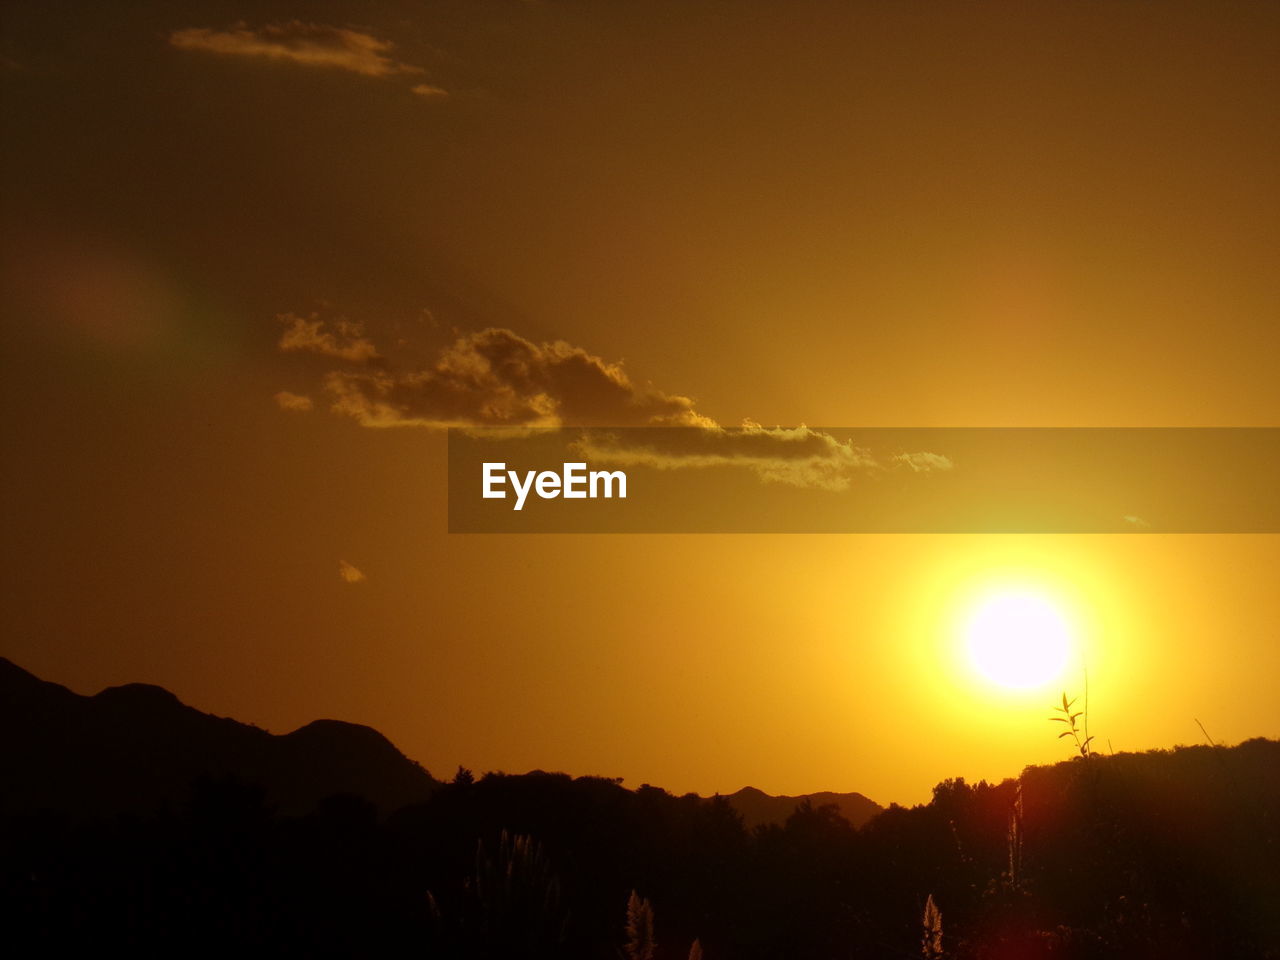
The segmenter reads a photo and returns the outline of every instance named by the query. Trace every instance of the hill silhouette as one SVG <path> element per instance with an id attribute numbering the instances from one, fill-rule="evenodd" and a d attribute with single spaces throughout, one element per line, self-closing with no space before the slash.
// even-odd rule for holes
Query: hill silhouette
<path id="1" fill-rule="evenodd" d="M 773 796 L 749 785 L 732 794 L 725 795 L 725 799 L 740 815 L 746 827 L 750 829 L 769 824 L 783 825 L 801 804 L 808 802 L 812 807 L 833 806 L 853 827 L 860 827 L 883 810 L 881 806 L 859 793 L 837 793 L 828 791 L 794 796 Z"/>
<path id="2" fill-rule="evenodd" d="M 107 688 L 94 696 L 81 696 L 59 685 L 42 680 L 0 657 L 0 763 L 6 771 L 6 787 L 0 793 L 0 813 L 44 809 L 79 814 L 142 813 L 186 801 L 194 781 L 233 778 L 263 786 L 268 801 L 283 813 L 304 813 L 334 794 L 358 794 L 385 812 L 427 799 L 438 785 L 428 772 L 399 752 L 384 736 L 367 726 L 321 719 L 283 736 L 191 708 L 162 687 L 136 683 Z"/>
<path id="3" fill-rule="evenodd" d="M 285 813 L 307 812 L 331 794 L 363 795 L 385 813 L 427 799 L 440 784 L 372 728 L 336 720 L 316 720 L 286 735 L 273 735 L 254 726 L 197 711 L 160 686 L 138 683 L 110 687 L 89 698 L 42 679 L 0 657 L 0 759 L 13 773 L 10 790 L 0 796 L 0 811 L 43 809 L 102 814 L 140 812 L 184 800 L 194 780 L 233 777 L 265 787 L 268 800 Z M 862 826 L 884 808 L 859 793 L 824 792 L 794 796 L 774 796 L 749 786 L 724 797 L 749 829 L 782 824 L 803 804 L 834 807 L 852 826 Z"/>
<path id="4" fill-rule="evenodd" d="M 0 660 L 0 924 L 12 955 L 68 955 L 119 947 L 141 956 L 260 956 L 616 959 L 619 955 L 685 960 L 695 939 L 710 960 L 824 960 L 840 956 L 1052 960 L 1119 958 L 1276 960 L 1280 950 L 1280 742 L 1266 740 L 1074 759 L 1025 771 L 999 784 L 943 780 L 925 806 L 887 808 L 855 827 L 827 797 L 777 798 L 749 789 L 733 795 L 769 819 L 751 825 L 729 797 L 674 796 L 651 785 L 630 791 L 614 779 L 541 772 L 463 776 L 438 784 L 371 728 L 322 720 L 283 736 L 193 710 L 159 687 L 131 683 L 85 698 Z M 625 951 L 628 911 L 643 901 L 658 932 L 658 951 Z"/>

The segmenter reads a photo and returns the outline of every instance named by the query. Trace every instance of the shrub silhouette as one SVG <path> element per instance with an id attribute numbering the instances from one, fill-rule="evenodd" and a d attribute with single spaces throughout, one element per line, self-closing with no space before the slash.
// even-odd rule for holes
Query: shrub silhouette
<path id="1" fill-rule="evenodd" d="M 142 956 L 245 956 L 617 959 L 627 946 L 660 960 L 706 955 L 735 960 L 821 960 L 840 956 L 919 957 L 926 949 L 959 960 L 1013 957 L 1276 959 L 1280 947 L 1280 742 L 1261 740 L 1134 754 L 1097 755 L 1069 697 L 1063 703 L 1064 731 L 1078 730 L 1077 757 L 997 784 L 943 780 L 925 805 L 889 808 L 856 830 L 832 808 L 803 802 L 785 821 L 748 830 L 726 799 L 676 796 L 650 786 L 629 791 L 614 779 L 547 773 L 469 777 L 403 793 L 421 801 L 388 810 L 400 772 L 422 785 L 424 775 L 391 757 L 394 776 L 377 776 L 374 797 L 314 790 L 320 782 L 344 788 L 351 781 L 304 770 L 306 791 L 293 788 L 287 763 L 261 782 L 250 775 L 269 760 L 316 742 L 385 754 L 390 745 L 370 732 L 321 726 L 283 745 L 180 707 L 152 690 L 127 690 L 96 704 L 23 675 L 12 678 L 0 767 L 0 919 L 7 955 L 59 956 L 119 950 Z M 92 718 L 158 716 L 166 725 L 128 755 L 97 748 Z M 621 907 L 636 890 L 662 913 L 662 948 L 655 943 L 651 906 L 627 938 Z M 56 731 L 39 743 L 71 744 L 61 755 L 43 749 L 32 763 L 31 715 Z M 222 743 L 204 776 L 178 786 L 181 772 L 200 767 L 199 744 Z M 176 754 L 183 763 L 161 774 L 145 767 Z M 101 782 L 110 787 L 95 794 L 74 785 Z M 149 740 L 164 741 L 159 753 L 142 749 Z"/>
<path id="2" fill-rule="evenodd" d="M 627 908 L 626 933 L 627 939 L 624 949 L 625 960 L 654 960 L 657 947 L 653 910 L 649 901 L 639 896 L 633 889 L 628 899 Z"/>

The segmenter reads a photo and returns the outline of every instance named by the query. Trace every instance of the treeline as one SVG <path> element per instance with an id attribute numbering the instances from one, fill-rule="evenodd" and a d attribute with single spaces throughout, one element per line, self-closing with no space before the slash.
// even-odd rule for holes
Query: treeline
<path id="1" fill-rule="evenodd" d="M 123 947 L 138 955 L 195 956 L 685 959 L 696 939 L 707 960 L 745 960 L 866 957 L 1263 958 L 1280 956 L 1280 742 L 1256 740 L 1237 746 L 1080 758 L 995 785 L 945 781 L 926 806 L 890 809 L 856 830 L 830 808 L 799 807 L 784 825 L 747 830 L 729 804 L 645 787 L 631 792 L 612 780 L 539 773 L 471 778 L 465 771 L 426 801 L 381 818 L 372 804 L 353 796 L 332 796 L 306 816 L 281 816 L 270 807 L 261 788 L 239 780 L 199 781 L 186 803 L 155 815 L 88 819 L 36 813 L 7 817 L 0 840 L 0 915 L 4 945 L 14 956 L 59 955 Z"/>

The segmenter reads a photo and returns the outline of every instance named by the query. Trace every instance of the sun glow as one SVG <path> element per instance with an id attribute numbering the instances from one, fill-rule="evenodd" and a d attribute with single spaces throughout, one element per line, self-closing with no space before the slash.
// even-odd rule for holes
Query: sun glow
<path id="1" fill-rule="evenodd" d="M 963 634 L 970 665 L 982 677 L 1000 687 L 1016 690 L 1027 690 L 1045 687 L 1059 680 L 1066 669 L 1074 646 L 1074 640 L 1068 619 L 1061 607 L 1045 594 L 1034 591 L 1009 589 L 984 594 L 973 606 L 964 621 Z"/>

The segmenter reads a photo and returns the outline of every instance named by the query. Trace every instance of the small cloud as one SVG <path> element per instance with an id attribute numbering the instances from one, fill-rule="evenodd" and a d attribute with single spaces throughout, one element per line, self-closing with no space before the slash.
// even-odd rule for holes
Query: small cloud
<path id="1" fill-rule="evenodd" d="M 253 29 L 241 22 L 226 30 L 206 28 L 188 28 L 174 31 L 169 38 L 170 45 L 183 50 L 196 50 L 223 55 L 275 60 L 303 66 L 337 69 L 371 77 L 424 73 L 423 68 L 395 61 L 388 54 L 394 45 L 367 33 L 345 28 L 292 21 Z"/>
<path id="2" fill-rule="evenodd" d="M 411 92 L 421 97 L 428 99 L 443 99 L 449 97 L 449 91 L 442 87 L 430 84 L 419 84 L 411 87 Z"/>
<path id="3" fill-rule="evenodd" d="M 1141 517 L 1134 515 L 1126 515 L 1121 518 L 1127 526 L 1138 529 L 1150 529 L 1151 524 Z"/>
<path id="4" fill-rule="evenodd" d="M 362 582 L 366 580 L 366 576 L 363 572 L 353 565 L 342 559 L 339 568 L 339 575 L 343 581 L 349 584 L 354 584 Z"/>
<path id="5" fill-rule="evenodd" d="M 940 471 L 948 471 L 954 468 L 953 461 L 944 455 L 928 452 L 899 453 L 890 458 L 890 464 L 904 467 L 916 473 L 922 473 Z"/>
<path id="6" fill-rule="evenodd" d="M 297 412 L 306 412 L 313 409 L 313 400 L 308 396 L 296 394 L 287 391 L 279 391 L 273 396 L 277 403 L 282 410 Z"/>
<path id="7" fill-rule="evenodd" d="M 342 360 L 360 363 L 378 358 L 378 353 L 373 343 L 364 337 L 363 325 L 340 317 L 330 325 L 315 315 L 305 318 L 291 314 L 284 314 L 277 318 L 288 326 L 279 342 L 280 349 L 287 352 L 297 351 L 312 352 Z"/>

